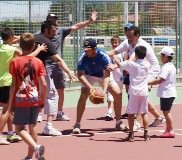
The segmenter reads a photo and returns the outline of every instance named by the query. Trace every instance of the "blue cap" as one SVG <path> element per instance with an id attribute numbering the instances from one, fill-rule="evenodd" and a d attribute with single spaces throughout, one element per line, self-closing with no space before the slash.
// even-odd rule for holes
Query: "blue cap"
<path id="1" fill-rule="evenodd" d="M 127 23 L 126 25 L 125 23 L 124 30 L 126 31 L 131 29 L 135 26 L 131 23 Z"/>
<path id="2" fill-rule="evenodd" d="M 86 48 L 96 48 L 97 44 L 95 39 L 89 38 L 85 40 L 83 44 L 83 47 Z"/>

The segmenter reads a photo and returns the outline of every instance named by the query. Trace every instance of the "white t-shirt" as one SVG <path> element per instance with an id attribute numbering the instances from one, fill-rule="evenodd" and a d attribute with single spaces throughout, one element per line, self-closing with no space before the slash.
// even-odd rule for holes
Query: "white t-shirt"
<path id="1" fill-rule="evenodd" d="M 157 96 L 161 97 L 162 98 L 166 98 L 175 97 L 177 96 L 176 91 L 176 69 L 173 63 L 171 62 L 167 62 L 169 63 L 164 64 L 161 69 L 161 71 L 159 75 L 159 77 L 165 80 L 164 82 L 163 80 L 163 82 L 159 84 L 157 92 Z"/>
<path id="2" fill-rule="evenodd" d="M 129 95 L 146 96 L 148 96 L 148 79 L 150 67 L 150 65 L 148 61 L 142 59 L 138 59 L 135 61 L 125 61 L 120 63 L 121 65 L 121 69 L 128 71 L 130 75 L 129 80 L 130 80 L 129 91 L 128 90 Z"/>
<path id="3" fill-rule="evenodd" d="M 160 70 L 160 66 L 157 58 L 152 47 L 151 46 L 151 45 L 141 38 L 139 38 L 137 44 L 133 47 L 128 43 L 128 39 L 124 40 L 119 46 L 114 49 L 117 53 L 127 52 L 129 56 L 130 56 L 135 53 L 135 51 L 134 53 L 136 47 L 139 46 L 145 46 L 147 50 L 147 53 L 146 58 L 150 64 L 150 73 L 148 74 L 156 76 L 159 74 Z"/>

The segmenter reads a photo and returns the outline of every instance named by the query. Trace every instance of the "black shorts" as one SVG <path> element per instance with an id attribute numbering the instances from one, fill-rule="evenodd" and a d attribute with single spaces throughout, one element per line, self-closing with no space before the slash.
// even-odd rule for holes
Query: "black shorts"
<path id="1" fill-rule="evenodd" d="M 39 108 L 41 107 L 28 107 L 24 108 L 20 107 L 14 107 L 14 116 L 13 123 L 16 125 L 24 125 L 35 124 L 37 123 L 37 119 L 39 111 Z"/>
<path id="2" fill-rule="evenodd" d="M 2 86 L 4 87 L 0 87 L 0 102 L 4 103 L 8 103 L 9 98 L 9 94 L 10 86 Z"/>
<path id="3" fill-rule="evenodd" d="M 162 111 L 170 111 L 173 104 L 173 102 L 175 98 L 173 97 L 169 98 L 160 98 L 160 106 Z"/>
<path id="4" fill-rule="evenodd" d="M 129 78 L 129 74 L 127 74 L 124 78 L 123 84 L 128 85 L 130 84 Z"/>

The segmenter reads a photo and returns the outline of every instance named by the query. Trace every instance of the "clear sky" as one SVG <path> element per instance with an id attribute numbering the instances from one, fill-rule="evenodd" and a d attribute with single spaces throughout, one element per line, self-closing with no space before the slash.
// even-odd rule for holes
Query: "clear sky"
<path id="1" fill-rule="evenodd" d="M 17 19 L 27 19 L 28 21 L 29 13 L 29 2 L 27 1 L 0 1 L 0 20 Z M 31 5 L 32 3 L 31 8 L 32 21 L 43 21 L 46 17 L 50 8 L 51 2 L 49 1 L 33 1 L 32 0 Z"/>

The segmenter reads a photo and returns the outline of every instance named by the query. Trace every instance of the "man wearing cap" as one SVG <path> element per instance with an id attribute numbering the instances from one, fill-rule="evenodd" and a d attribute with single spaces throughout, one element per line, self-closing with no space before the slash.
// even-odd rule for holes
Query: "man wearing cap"
<path id="1" fill-rule="evenodd" d="M 65 76 L 63 72 L 52 59 L 48 59 L 46 62 L 46 67 L 51 73 L 51 77 L 53 78 L 55 86 L 58 92 L 59 97 L 58 108 L 58 113 L 56 117 L 56 120 L 65 121 L 69 121 L 70 118 L 64 114 L 63 109 L 64 96 L 65 80 Z M 95 12 L 92 12 L 90 19 L 82 22 L 80 22 L 69 27 L 57 27 L 57 29 L 56 34 L 52 40 L 52 41 L 54 44 L 58 54 L 62 57 L 63 57 L 63 42 L 66 36 L 73 32 L 75 32 L 80 29 L 82 29 L 87 26 L 91 24 L 96 21 L 97 16 L 97 12 L 93 11 Z M 58 24 L 58 17 L 54 14 L 49 14 L 46 19 L 48 21 L 53 21 L 57 26 Z"/>
<path id="2" fill-rule="evenodd" d="M 159 76 L 155 80 L 151 80 L 149 83 L 150 85 L 154 85 L 159 84 L 157 92 L 157 96 L 160 97 L 160 106 L 166 119 L 166 128 L 164 132 L 161 136 L 163 138 L 174 138 L 175 136 L 175 134 L 173 128 L 173 123 L 172 116 L 170 111 L 174 100 L 177 95 L 176 90 L 176 69 L 173 63 L 172 64 L 172 60 L 174 56 L 174 50 L 170 47 L 165 47 L 161 50 L 160 55 L 161 53 L 161 60 L 163 64 Z"/>
<path id="3" fill-rule="evenodd" d="M 76 122 L 73 129 L 73 133 L 75 134 L 79 134 L 81 133 L 80 128 L 80 123 L 85 109 L 86 101 L 90 93 L 90 92 L 94 87 L 94 83 L 99 83 L 99 84 L 103 89 L 105 93 L 107 90 L 111 93 L 114 98 L 114 107 L 116 119 L 116 129 L 118 130 L 122 130 L 126 128 L 120 119 L 121 111 L 121 91 L 118 85 L 115 81 L 110 78 L 110 71 L 106 69 L 107 67 L 110 63 L 111 62 L 109 57 L 106 52 L 98 48 L 97 47 L 96 42 L 94 39 L 90 38 L 84 41 L 83 48 L 84 51 L 78 62 L 77 67 L 77 74 L 78 78 L 82 85 L 81 90 L 80 98 L 79 98 L 77 106 L 77 113 Z"/>
<path id="4" fill-rule="evenodd" d="M 129 23 L 124 26 L 124 32 L 126 36 L 127 39 L 123 41 L 120 45 L 109 53 L 116 61 L 119 65 L 119 63 L 117 60 L 116 55 L 119 53 L 126 52 L 128 55 L 129 59 L 134 60 L 135 55 L 134 52 L 136 47 L 139 46 L 145 46 L 147 49 L 147 53 L 146 58 L 149 62 L 151 66 L 150 71 L 150 77 L 151 79 L 155 79 L 158 75 L 160 71 L 160 66 L 157 58 L 150 44 L 148 43 L 140 37 L 140 29 L 136 26 L 131 23 Z M 149 106 L 148 107 L 149 111 L 155 118 L 155 119 L 150 125 L 151 127 L 155 127 L 162 123 L 166 122 L 165 121 L 164 117 L 162 117 L 156 109 L 154 105 L 149 101 L 148 102 Z"/>

